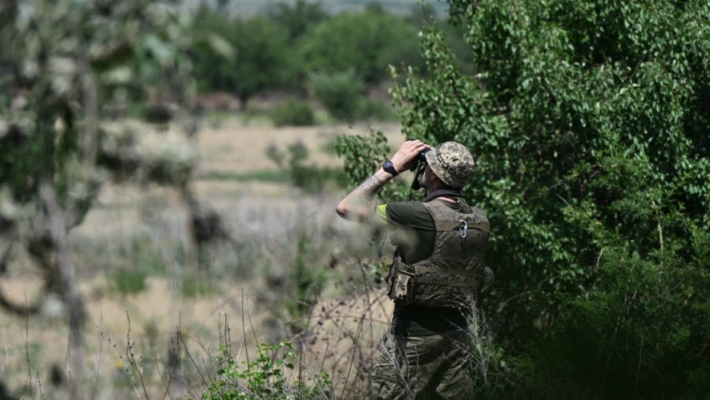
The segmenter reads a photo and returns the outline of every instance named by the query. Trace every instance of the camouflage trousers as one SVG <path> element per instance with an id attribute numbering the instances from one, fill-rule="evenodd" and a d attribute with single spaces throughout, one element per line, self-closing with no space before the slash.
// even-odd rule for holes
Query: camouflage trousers
<path id="1" fill-rule="evenodd" d="M 368 398 L 372 400 L 379 399 L 396 400 L 431 400 L 446 399 L 467 400 L 473 398 L 473 384 L 470 334 L 462 329 L 439 334 L 426 336 L 399 336 L 391 332 L 387 334 L 382 344 L 380 359 L 371 372 L 368 390 Z"/>

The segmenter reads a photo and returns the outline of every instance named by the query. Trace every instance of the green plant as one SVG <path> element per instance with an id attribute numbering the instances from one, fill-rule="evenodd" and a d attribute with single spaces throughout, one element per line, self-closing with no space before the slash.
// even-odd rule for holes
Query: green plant
<path id="1" fill-rule="evenodd" d="M 312 192 L 322 192 L 328 183 L 333 183 L 338 186 L 344 186 L 346 179 L 346 175 L 341 169 L 337 168 L 322 167 L 305 164 L 310 154 L 308 149 L 302 142 L 298 141 L 288 145 L 286 154 L 274 145 L 270 146 L 266 152 L 267 157 L 288 173 L 292 184 L 297 187 Z"/>
<path id="2" fill-rule="evenodd" d="M 293 381 L 286 375 L 287 370 L 294 370 L 293 362 L 296 358 L 292 350 L 291 342 L 282 342 L 277 345 L 261 344 L 257 347 L 257 357 L 249 362 L 238 362 L 231 356 L 229 346 L 222 347 L 218 362 L 224 366 L 219 369 L 217 379 L 212 382 L 201 398 L 204 400 L 241 399 L 247 400 L 270 399 L 279 400 L 302 399 L 306 400 L 331 398 L 331 384 L 328 374 L 324 372 L 316 373 L 313 377 L 313 382 L 311 386 L 301 381 Z"/>
<path id="3" fill-rule="evenodd" d="M 182 295 L 188 298 L 194 298 L 214 293 L 214 289 L 213 284 L 207 277 L 199 276 L 195 276 L 192 274 L 188 274 L 182 279 L 180 288 Z"/>
<path id="4" fill-rule="evenodd" d="M 296 55 L 289 43 L 289 32 L 271 19 L 264 16 L 257 16 L 247 19 L 236 17 L 210 9 L 205 4 L 198 9 L 192 28 L 193 38 L 197 44 L 194 51 L 195 76 L 201 91 L 228 91 L 238 96 L 242 111 L 247 110 L 248 101 L 256 94 L 265 90 L 287 85 L 293 80 L 298 68 L 293 67 L 298 64 Z"/>
<path id="5" fill-rule="evenodd" d="M 312 108 L 307 102 L 290 99 L 285 103 L 278 106 L 269 112 L 269 116 L 277 127 L 286 126 L 309 126 L 315 124 L 315 116 Z"/>
<path id="6" fill-rule="evenodd" d="M 301 320 L 308 315 L 323 287 L 325 282 L 325 275 L 323 271 L 313 267 L 307 262 L 308 252 L 309 238 L 305 233 L 301 233 L 297 243 L 297 253 L 295 258 L 291 277 L 289 298 L 286 303 L 286 309 L 292 321 L 291 326 L 295 332 L 300 332 L 305 327 L 305 323 Z"/>
<path id="7" fill-rule="evenodd" d="M 344 171 L 350 179 L 350 187 L 353 188 L 359 185 L 372 175 L 391 155 L 391 150 L 386 137 L 383 132 L 376 130 L 372 130 L 368 136 L 354 135 L 339 135 L 335 146 L 338 155 L 344 159 Z M 380 190 L 377 195 L 380 199 L 393 200 L 405 200 L 407 192 L 405 186 L 393 184 L 387 185 Z"/>
<path id="8" fill-rule="evenodd" d="M 389 103 L 378 99 L 366 98 L 364 99 L 363 116 L 365 117 L 380 121 L 388 121 L 397 120 L 397 115 L 395 111 Z"/>
<path id="9" fill-rule="evenodd" d="M 146 281 L 147 274 L 145 272 L 132 270 L 120 269 L 114 275 L 113 282 L 113 286 L 116 291 L 122 295 L 127 295 L 136 294 L 146 290 L 148 288 Z"/>
<path id="10" fill-rule="evenodd" d="M 300 53 L 307 72 L 322 72 L 328 74 L 340 74 L 350 71 L 368 85 L 373 85 L 387 78 L 387 65 L 392 64 L 399 65 L 403 63 L 410 65 L 421 64 L 422 58 L 417 47 L 417 29 L 400 17 L 384 12 L 382 8 L 375 6 L 368 6 L 365 11 L 357 13 L 345 12 L 324 20 L 307 31 L 301 39 Z"/>
<path id="11" fill-rule="evenodd" d="M 365 105 L 364 102 L 365 86 L 361 79 L 357 76 L 353 70 L 329 74 L 323 73 L 316 73 L 311 75 L 310 80 L 310 84 L 315 95 L 333 117 L 339 120 L 352 122 L 360 118 L 363 114 Z"/>

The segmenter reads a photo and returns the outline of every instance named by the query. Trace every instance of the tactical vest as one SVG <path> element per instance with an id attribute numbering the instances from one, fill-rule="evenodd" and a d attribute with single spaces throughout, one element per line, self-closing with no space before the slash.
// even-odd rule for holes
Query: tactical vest
<path id="1" fill-rule="evenodd" d="M 429 258 L 410 265 L 404 264 L 400 256 L 396 254 L 387 279 L 390 285 L 389 296 L 398 305 L 417 304 L 430 307 L 451 307 L 470 309 L 478 298 L 485 264 L 486 247 L 490 230 L 488 219 L 483 210 L 473 207 L 470 213 L 466 214 L 455 211 L 438 201 L 422 203 L 432 216 L 436 227 L 436 232 L 434 250 Z"/>

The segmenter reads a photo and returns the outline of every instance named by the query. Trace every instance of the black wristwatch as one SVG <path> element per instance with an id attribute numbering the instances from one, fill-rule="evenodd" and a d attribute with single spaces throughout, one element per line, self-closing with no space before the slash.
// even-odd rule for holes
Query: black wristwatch
<path id="1" fill-rule="evenodd" d="M 389 160 L 385 162 L 382 167 L 385 171 L 389 173 L 394 177 L 398 175 L 398 173 L 393 164 L 391 160 Z"/>

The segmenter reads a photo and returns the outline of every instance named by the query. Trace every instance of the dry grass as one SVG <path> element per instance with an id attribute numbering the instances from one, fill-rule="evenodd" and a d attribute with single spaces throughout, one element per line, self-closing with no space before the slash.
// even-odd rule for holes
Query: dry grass
<path id="1" fill-rule="evenodd" d="M 194 276 L 180 257 L 185 245 L 186 211 L 172 189 L 106 184 L 85 223 L 71 233 L 83 293 L 90 319 L 85 331 L 86 376 L 80 378 L 90 398 L 146 398 L 137 379 L 126 372 L 131 339 L 136 358 L 140 358 L 149 398 L 164 398 L 168 385 L 172 396 L 197 395 L 210 361 L 207 357 L 216 354 L 219 321 L 227 317 L 232 328 L 232 339 L 246 351 L 252 351 L 255 344 L 289 336 L 272 318 L 286 295 L 271 283 L 287 276 L 295 255 L 295 241 L 304 232 L 309 235 L 313 263 L 327 269 L 327 273 L 342 280 L 337 288 L 332 281 L 324 292 L 325 300 L 316 307 L 306 334 L 295 339 L 308 348 L 306 360 L 335 370 L 334 382 L 341 388 L 362 378 L 362 370 L 384 329 L 391 308 L 376 287 L 365 291 L 356 281 L 361 275 L 357 260 L 365 242 L 354 226 L 339 220 L 333 212 L 340 192 L 328 192 L 315 196 L 302 193 L 284 184 L 229 180 L 197 180 L 194 185 L 199 198 L 221 213 L 234 239 L 235 246 L 215 252 L 215 269 L 206 274 L 212 288 L 207 295 L 185 298 L 180 289 L 181 282 Z M 243 172 L 276 169 L 275 165 L 264 156 L 268 145 L 284 146 L 299 139 L 311 150 L 313 163 L 332 166 L 342 163 L 333 155 L 322 151 L 337 133 L 368 133 L 367 126 L 341 126 L 277 129 L 259 121 L 247 124 L 229 118 L 217 128 L 205 128 L 196 141 L 201 158 L 198 175 L 214 171 Z M 64 320 L 46 316 L 26 319 L 0 313 L 0 377 L 16 393 L 22 392 L 25 398 L 39 398 L 53 391 L 48 373 L 53 364 L 66 371 L 68 331 Z M 147 247 L 162 270 L 150 275 L 146 291 L 128 296 L 113 291 L 111 279 L 116 268 L 138 268 Z M 39 274 L 17 266 L 0 283 L 18 302 L 31 297 L 41 290 Z M 179 332 L 192 359 L 183 353 L 183 376 L 178 384 L 166 384 L 166 366 Z M 396 146 L 402 141 L 397 125 L 381 126 Z M 335 253 L 340 261 L 330 269 L 328 262 Z M 346 368 L 356 358 L 358 371 Z"/>

